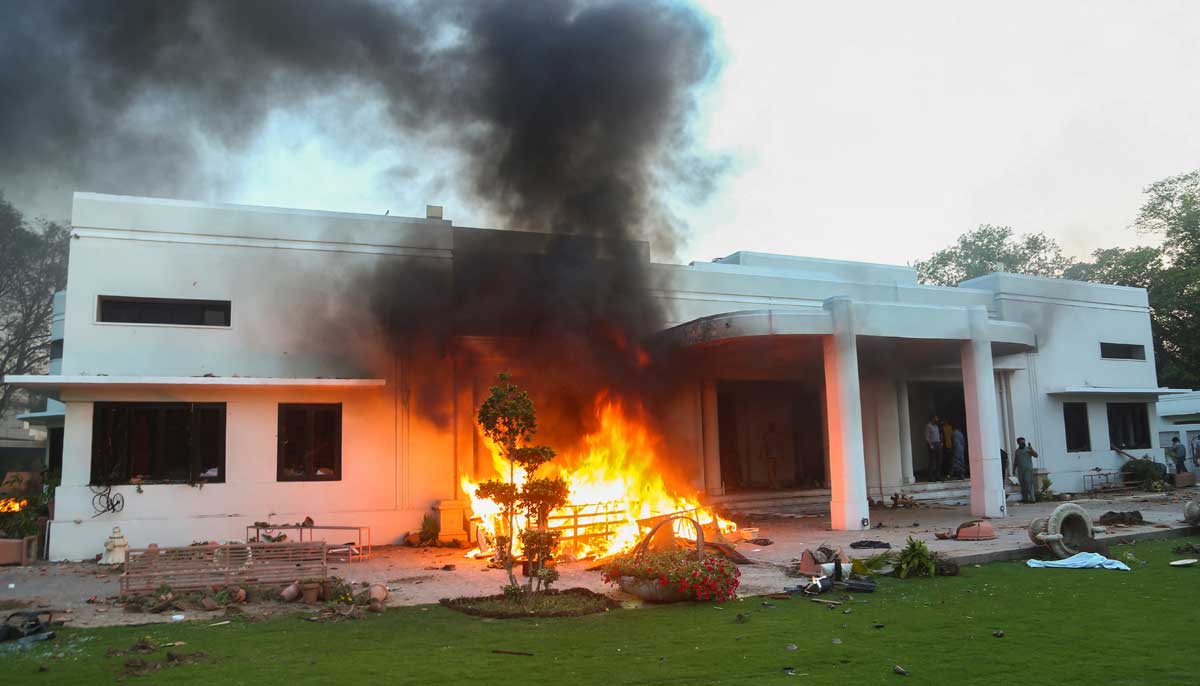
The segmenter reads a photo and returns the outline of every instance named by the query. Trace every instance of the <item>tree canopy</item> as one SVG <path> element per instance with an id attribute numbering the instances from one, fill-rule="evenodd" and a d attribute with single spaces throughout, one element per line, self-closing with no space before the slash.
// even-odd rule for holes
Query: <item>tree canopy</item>
<path id="1" fill-rule="evenodd" d="M 963 281 L 996 272 L 1018 273 L 1054 277 L 1060 277 L 1072 261 L 1063 255 L 1060 246 L 1052 239 L 1041 233 L 1015 235 L 1011 227 L 983 224 L 959 237 L 954 245 L 938 251 L 926 260 L 917 261 L 914 265 L 922 282 L 936 285 L 956 286 Z"/>
<path id="2" fill-rule="evenodd" d="M 44 220 L 28 221 L 0 192 L 0 375 L 43 373 L 49 358 L 49 339 L 54 293 L 65 287 L 70 231 L 65 225 Z M 0 384 L 0 416 L 12 408 L 16 390 L 9 384 Z"/>

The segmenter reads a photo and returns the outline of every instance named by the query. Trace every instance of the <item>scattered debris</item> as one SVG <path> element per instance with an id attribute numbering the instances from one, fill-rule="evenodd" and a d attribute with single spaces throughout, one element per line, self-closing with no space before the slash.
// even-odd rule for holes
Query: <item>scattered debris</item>
<path id="1" fill-rule="evenodd" d="M 891 549 L 891 544 L 883 541 L 867 539 L 851 542 L 848 546 L 853 549 Z"/>
<path id="2" fill-rule="evenodd" d="M 894 665 L 893 670 L 894 673 L 899 675 L 908 676 L 909 672 L 906 669 L 899 665 Z"/>
<path id="3" fill-rule="evenodd" d="M 747 543 L 748 542 L 754 545 L 763 546 L 769 546 L 773 544 L 772 540 L 768 538 L 761 538 L 756 538 L 748 539 Z"/>
<path id="4" fill-rule="evenodd" d="M 1001 638 L 1005 637 L 1006 633 L 1002 630 L 995 630 L 997 631 L 993 631 L 992 635 L 997 638 Z"/>
<path id="5" fill-rule="evenodd" d="M 738 613 L 735 618 L 734 622 L 739 624 L 743 624 L 748 623 L 749 617 L 742 613 Z"/>
<path id="6" fill-rule="evenodd" d="M 785 646 L 785 649 L 789 651 L 794 651 L 798 650 L 798 646 L 794 643 L 790 643 Z"/>
<path id="7" fill-rule="evenodd" d="M 497 649 L 494 649 L 490 652 L 497 654 L 511 655 L 522 656 L 534 656 L 534 653 L 529 652 L 517 651 L 513 651 Z"/>
<path id="8" fill-rule="evenodd" d="M 885 628 L 886 625 L 881 623 L 873 623 L 873 628 L 877 629 L 881 629 Z"/>
<path id="9" fill-rule="evenodd" d="M 836 637 L 832 639 L 832 644 L 837 645 L 843 644 L 842 643 L 842 639 Z"/>
<path id="10" fill-rule="evenodd" d="M 1135 511 L 1121 512 L 1109 511 L 1100 516 L 1098 520 L 1099 525 L 1110 526 L 1133 526 L 1144 525 L 1145 521 L 1141 512 L 1136 510 Z"/>
<path id="11" fill-rule="evenodd" d="M 1033 568 L 1055 568 L 1078 569 L 1094 568 L 1115 569 L 1125 571 L 1131 571 L 1127 565 L 1119 561 L 1107 558 L 1096 553 L 1083 552 L 1065 559 L 1052 561 L 1032 560 L 1027 561 L 1027 566 Z M 1126 558 L 1137 561 L 1130 552 Z"/>
<path id="12" fill-rule="evenodd" d="M 224 620 L 219 622 L 213 623 L 208 625 L 210 628 L 220 626 L 231 624 L 231 620 Z"/>
<path id="13" fill-rule="evenodd" d="M 1172 548 L 1172 552 L 1176 554 L 1200 554 L 1200 545 L 1193 543 L 1189 543 Z"/>
<path id="14" fill-rule="evenodd" d="M 1199 561 L 1196 559 L 1182 559 L 1169 562 L 1170 566 L 1177 567 L 1183 567 L 1196 565 L 1195 564 Z"/>
<path id="15" fill-rule="evenodd" d="M 795 667 L 784 667 L 782 670 L 785 675 L 794 676 L 796 675 Z"/>
<path id="16" fill-rule="evenodd" d="M 913 497 L 909 495 L 897 493 L 894 493 L 892 497 L 892 509 L 898 509 L 902 508 L 907 509 L 915 509 L 921 507 L 920 503 Z"/>

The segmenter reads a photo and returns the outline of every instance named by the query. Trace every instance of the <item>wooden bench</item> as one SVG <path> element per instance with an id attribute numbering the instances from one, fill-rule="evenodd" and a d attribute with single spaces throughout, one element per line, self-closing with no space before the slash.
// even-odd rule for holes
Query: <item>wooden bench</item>
<path id="1" fill-rule="evenodd" d="M 201 590 L 216 586 L 243 585 L 284 585 L 302 579 L 324 579 L 328 577 L 327 543 L 319 542 L 249 543 L 177 547 L 153 547 L 127 550 L 125 571 L 120 578 L 120 588 L 123 595 L 151 592 L 164 585 L 178 591 Z"/>

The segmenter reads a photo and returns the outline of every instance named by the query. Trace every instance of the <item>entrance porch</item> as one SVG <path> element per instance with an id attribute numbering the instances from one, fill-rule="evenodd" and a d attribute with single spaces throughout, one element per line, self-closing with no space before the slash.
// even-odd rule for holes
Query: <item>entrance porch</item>
<path id="1" fill-rule="evenodd" d="M 1004 379 L 999 379 L 993 357 L 1031 350 L 1033 337 L 1028 327 L 990 320 L 984 307 L 937 307 L 858 302 L 833 297 L 819 310 L 734 312 L 698 320 L 672 329 L 701 378 L 701 448 L 705 491 L 713 502 L 759 491 L 758 499 L 826 502 L 833 530 L 859 530 L 871 527 L 869 501 L 889 501 L 894 493 L 922 493 L 919 483 L 943 477 L 931 463 L 924 437 L 930 415 L 942 413 L 964 435 L 969 476 L 956 491 L 965 488 L 973 517 L 1005 517 L 1007 508 L 1001 458 L 1009 434 Z"/>

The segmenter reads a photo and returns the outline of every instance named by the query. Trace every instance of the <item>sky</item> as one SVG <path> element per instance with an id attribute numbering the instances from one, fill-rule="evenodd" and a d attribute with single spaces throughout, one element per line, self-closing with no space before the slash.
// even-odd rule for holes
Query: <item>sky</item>
<path id="1" fill-rule="evenodd" d="M 981 223 L 1010 225 L 1018 232 L 1049 233 L 1073 256 L 1084 257 L 1095 248 L 1153 242 L 1131 229 L 1146 185 L 1163 178 L 1200 168 L 1200 2 L 843 2 L 696 1 L 712 20 L 725 62 L 722 71 L 704 86 L 694 126 L 703 148 L 728 164 L 708 198 L 668 190 L 662 199 L 689 231 L 674 253 L 652 245 L 656 261 L 705 261 L 740 249 L 900 264 L 923 258 Z M 209 149 L 200 158 L 203 174 L 232 180 L 189 199 L 400 215 L 423 215 L 425 203 L 445 205 L 445 216 L 459 225 L 491 225 L 494 221 L 456 192 L 449 153 L 419 140 L 391 139 L 375 131 L 368 144 L 345 147 L 345 131 L 370 131 L 375 112 L 331 123 L 319 101 L 275 113 L 243 149 Z M 33 213 L 54 213 L 34 204 Z"/>

